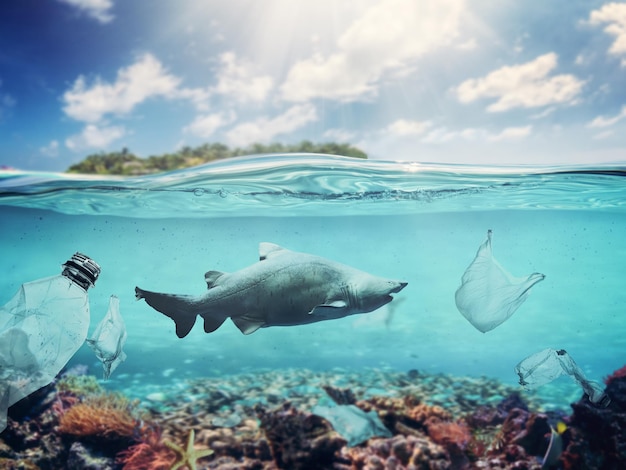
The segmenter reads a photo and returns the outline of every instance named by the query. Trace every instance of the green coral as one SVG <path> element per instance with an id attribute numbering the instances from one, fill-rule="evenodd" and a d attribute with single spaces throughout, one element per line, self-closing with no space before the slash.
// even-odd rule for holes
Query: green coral
<path id="1" fill-rule="evenodd" d="M 97 394 L 103 394 L 103 389 L 97 380 L 95 376 L 88 375 L 76 376 L 70 375 L 62 378 L 57 382 L 56 387 L 59 392 L 67 392 L 80 397 Z"/>

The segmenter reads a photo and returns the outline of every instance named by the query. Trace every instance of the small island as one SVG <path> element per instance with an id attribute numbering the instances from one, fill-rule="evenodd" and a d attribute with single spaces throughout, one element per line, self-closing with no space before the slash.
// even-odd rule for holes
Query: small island
<path id="1" fill-rule="evenodd" d="M 214 161 L 238 156 L 262 154 L 307 153 L 338 155 L 356 158 L 367 159 L 367 154 L 361 150 L 349 144 L 328 142 L 324 143 L 313 143 L 306 140 L 296 144 L 287 145 L 280 143 L 262 144 L 256 143 L 244 148 L 232 148 L 220 143 L 208 143 L 194 148 L 186 146 L 174 153 L 167 153 L 162 155 L 140 158 L 125 148 L 118 152 L 102 153 L 89 155 L 82 161 L 71 166 L 66 172 L 73 173 L 136 176 L 176 170 L 199 165 Z"/>

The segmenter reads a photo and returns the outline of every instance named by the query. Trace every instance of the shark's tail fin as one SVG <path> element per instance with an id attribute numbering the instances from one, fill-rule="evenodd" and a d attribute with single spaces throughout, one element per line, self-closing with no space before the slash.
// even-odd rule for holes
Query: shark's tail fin
<path id="1" fill-rule="evenodd" d="M 193 327 L 199 312 L 199 306 L 194 297 L 190 296 L 166 294 L 151 292 L 136 287 L 135 292 L 137 300 L 144 299 L 151 307 L 169 317 L 175 322 L 176 328 L 176 333 L 179 338 L 185 337 Z"/>

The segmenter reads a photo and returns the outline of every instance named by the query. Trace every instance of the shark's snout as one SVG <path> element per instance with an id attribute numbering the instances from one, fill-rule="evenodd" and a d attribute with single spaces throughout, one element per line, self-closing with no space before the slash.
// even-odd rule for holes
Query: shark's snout
<path id="1" fill-rule="evenodd" d="M 390 292 L 394 293 L 398 293 L 399 292 L 408 285 L 408 282 L 405 282 L 401 281 L 397 283 L 398 285 L 398 286 Z"/>

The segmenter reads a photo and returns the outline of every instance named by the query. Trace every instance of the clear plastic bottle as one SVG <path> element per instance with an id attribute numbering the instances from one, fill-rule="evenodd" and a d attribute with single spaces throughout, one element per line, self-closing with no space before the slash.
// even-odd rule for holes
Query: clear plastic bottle
<path id="1" fill-rule="evenodd" d="M 87 290 L 94 285 L 101 271 L 100 266 L 86 255 L 77 252 L 63 266 L 63 271 L 58 275 L 25 283 L 20 288 L 13 298 L 0 309 L 0 431 L 6 427 L 6 410 L 15 402 L 53 381 L 56 376 L 86 340 L 90 321 L 89 303 Z"/>

